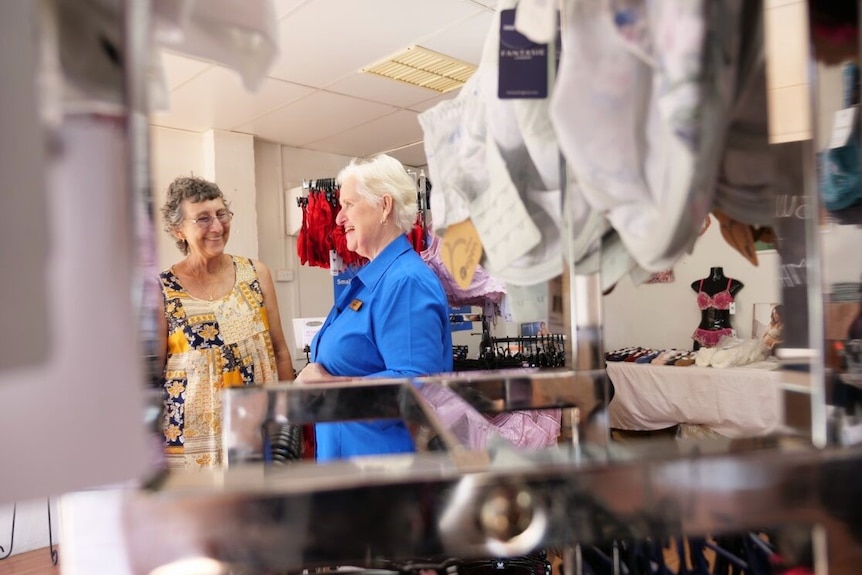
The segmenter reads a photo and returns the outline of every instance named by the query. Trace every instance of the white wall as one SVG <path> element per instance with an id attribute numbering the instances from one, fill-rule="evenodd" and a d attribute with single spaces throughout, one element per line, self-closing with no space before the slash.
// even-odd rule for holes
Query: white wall
<path id="1" fill-rule="evenodd" d="M 164 270 L 185 257 L 176 247 L 173 237 L 164 232 L 161 217 L 161 210 L 169 184 L 178 176 L 196 175 L 216 182 L 225 194 L 235 214 L 228 246 L 229 253 L 258 259 L 258 234 L 255 196 L 256 192 L 253 138 L 247 135 L 220 131 L 210 131 L 205 134 L 152 126 L 151 131 L 151 150 L 152 188 L 156 225 L 158 229 L 157 244 L 159 267 Z"/>
<path id="2" fill-rule="evenodd" d="M 259 258 L 256 202 L 254 139 L 251 135 L 218 130 L 209 130 L 203 134 L 204 148 L 204 170 L 203 177 L 218 184 L 230 203 L 234 216 L 231 226 L 229 253 L 256 259 Z"/>
<path id="3" fill-rule="evenodd" d="M 171 181 L 181 175 L 194 175 L 203 176 L 204 168 L 203 140 L 201 134 L 179 130 L 152 126 L 150 131 L 151 141 L 151 150 L 152 184 L 155 223 L 158 229 L 157 238 L 157 248 L 160 269 L 165 269 L 184 258 L 175 245 L 173 238 L 163 231 L 161 220 L 161 207 L 164 202 L 166 190 Z"/>
<path id="4" fill-rule="evenodd" d="M 823 279 L 824 293 L 830 293 L 833 283 L 842 282 L 862 282 L 862 257 L 860 257 L 860 246 L 862 246 L 862 227 L 850 225 L 839 225 L 829 224 L 821 228 L 821 251 L 823 255 Z"/>
<path id="5" fill-rule="evenodd" d="M 759 266 L 753 266 L 724 241 L 717 221 L 713 218 L 708 230 L 698 241 L 691 255 L 686 256 L 674 267 L 675 279 L 674 283 L 634 286 L 628 278 L 624 278 L 609 295 L 603 298 L 604 308 L 605 349 L 609 351 L 627 346 L 691 349 L 692 345 L 691 335 L 700 322 L 701 313 L 696 304 L 696 292 L 690 287 L 693 281 L 708 276 L 711 267 L 723 267 L 726 276 L 737 279 L 745 285 L 735 298 L 737 312 L 730 321 L 740 337 L 751 337 L 753 303 L 780 302 L 780 285 L 778 279 L 779 256 L 775 251 L 758 253 Z"/>

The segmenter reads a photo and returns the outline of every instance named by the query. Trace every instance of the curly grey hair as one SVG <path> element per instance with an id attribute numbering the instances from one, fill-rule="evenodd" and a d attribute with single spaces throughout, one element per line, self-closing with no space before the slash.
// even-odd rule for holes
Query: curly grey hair
<path id="1" fill-rule="evenodd" d="M 166 200 L 161 209 L 165 231 L 171 234 L 180 227 L 185 217 L 181 205 L 184 200 L 189 200 L 192 204 L 210 200 L 219 199 L 223 200 L 227 209 L 229 209 L 229 204 L 224 195 L 217 184 L 195 176 L 182 176 L 177 178 L 169 185 L 166 196 Z M 189 250 L 187 240 L 176 238 L 176 246 L 185 256 Z"/>

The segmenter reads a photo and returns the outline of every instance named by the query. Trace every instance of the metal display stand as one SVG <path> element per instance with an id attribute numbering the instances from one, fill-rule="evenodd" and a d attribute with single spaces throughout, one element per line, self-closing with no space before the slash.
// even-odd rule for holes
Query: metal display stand
<path id="1" fill-rule="evenodd" d="M 610 446 L 598 450 L 585 445 L 527 454 L 500 447 L 488 452 L 470 452 L 450 444 L 448 451 L 364 458 L 324 465 L 301 463 L 284 467 L 241 465 L 206 473 L 170 474 L 151 489 L 132 494 L 124 513 L 133 520 L 126 535 L 135 572 L 144 573 L 197 552 L 223 563 L 258 568 L 249 572 L 343 565 L 398 571 L 417 561 L 444 563 L 453 558 L 504 557 L 518 555 L 543 547 L 572 547 L 612 541 L 737 532 L 797 524 L 854 532 L 862 526 L 857 508 L 861 449 L 813 449 L 798 442 L 776 439 L 771 441 Z M 329 387 L 323 395 L 356 393 L 356 383 Z M 178 549 L 168 543 L 180 524 L 187 544 Z M 393 399 L 400 384 L 392 383 L 373 391 Z M 782 548 L 782 553 L 798 553 L 800 549 Z"/>

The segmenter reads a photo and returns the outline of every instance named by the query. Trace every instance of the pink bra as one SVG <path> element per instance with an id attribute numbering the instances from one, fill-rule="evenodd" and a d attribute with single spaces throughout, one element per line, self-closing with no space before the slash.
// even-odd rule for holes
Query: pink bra
<path id="1" fill-rule="evenodd" d="M 714 308 L 720 310 L 728 310 L 734 299 L 729 290 L 732 280 L 730 278 L 724 291 L 719 292 L 712 296 L 702 291 L 703 278 L 701 280 L 697 297 L 697 303 L 700 310 L 704 310 L 710 308 Z"/>

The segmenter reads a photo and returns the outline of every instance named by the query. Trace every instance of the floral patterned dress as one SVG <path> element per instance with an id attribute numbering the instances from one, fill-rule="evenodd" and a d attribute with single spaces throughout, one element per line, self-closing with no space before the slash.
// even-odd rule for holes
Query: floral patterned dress
<path id="1" fill-rule="evenodd" d="M 223 298 L 213 301 L 198 299 L 187 292 L 171 269 L 161 272 L 160 278 L 168 327 L 167 358 L 164 375 L 164 414 L 163 427 L 166 451 L 166 460 L 168 468 L 202 468 L 218 466 L 222 460 L 222 390 L 229 387 L 269 383 L 278 381 L 275 357 L 269 331 L 269 323 L 257 274 L 250 259 L 232 256 L 236 278 L 233 290 Z"/>

